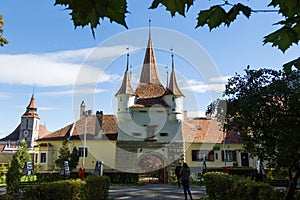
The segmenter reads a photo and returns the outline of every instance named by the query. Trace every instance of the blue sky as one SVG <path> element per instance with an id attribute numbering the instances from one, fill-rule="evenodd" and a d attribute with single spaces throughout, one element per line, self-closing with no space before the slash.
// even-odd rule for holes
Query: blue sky
<path id="1" fill-rule="evenodd" d="M 18 0 L 6 1 L 2 0 L 0 10 L 5 22 L 4 36 L 11 43 L 0 49 L 0 110 L 0 137 L 11 133 L 20 122 L 20 118 L 28 104 L 34 88 L 36 103 L 41 121 L 50 131 L 54 131 L 74 121 L 77 117 L 80 100 L 86 100 L 88 109 L 97 110 L 103 110 L 105 114 L 115 113 L 115 102 L 114 95 L 119 86 L 125 68 L 126 52 L 126 47 L 130 47 L 130 63 L 132 67 L 133 86 L 138 82 L 140 68 L 143 62 L 144 50 L 147 44 L 149 12 L 151 16 L 153 35 L 153 41 L 159 66 L 162 83 L 166 84 L 167 70 L 171 65 L 170 49 L 174 48 L 176 73 L 178 74 L 179 84 L 186 96 L 185 109 L 194 114 L 197 109 L 201 114 L 211 101 L 214 92 L 220 94 L 223 82 L 226 78 L 242 72 L 248 64 L 253 68 L 261 68 L 265 67 L 279 69 L 285 63 L 298 57 L 297 46 L 289 49 L 285 54 L 268 44 L 263 46 L 263 37 L 278 28 L 271 25 L 281 19 L 277 13 L 261 13 L 253 14 L 250 19 L 240 16 L 229 28 L 221 27 L 210 32 L 208 27 L 195 29 L 197 15 L 199 8 L 208 9 L 211 4 L 219 1 L 196 1 L 187 14 L 186 18 L 176 15 L 173 19 L 163 6 L 153 10 L 146 9 L 151 5 L 151 1 L 128 0 L 128 8 L 130 12 L 127 17 L 128 30 L 117 24 L 104 20 L 95 32 L 96 38 L 93 38 L 89 27 L 74 29 L 69 13 L 60 6 L 54 6 L 54 1 L 42 1 Z M 265 9 L 269 1 L 260 1 L 244 1 L 255 9 Z M 195 44 L 198 51 L 187 46 L 188 42 Z M 84 83 L 78 83 L 84 76 Z M 211 72 L 211 77 L 205 74 Z M 128 44 L 125 43 L 128 36 Z M 195 57 L 195 62 L 191 61 Z"/>

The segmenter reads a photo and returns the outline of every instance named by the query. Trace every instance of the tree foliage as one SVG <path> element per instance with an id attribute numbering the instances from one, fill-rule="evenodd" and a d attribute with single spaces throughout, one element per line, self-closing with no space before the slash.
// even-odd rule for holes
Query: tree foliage
<path id="1" fill-rule="evenodd" d="M 55 164 L 59 167 L 62 167 L 65 160 L 69 162 L 69 166 L 70 170 L 75 169 L 77 167 L 79 160 L 79 156 L 78 151 L 75 146 L 72 151 L 71 153 L 68 146 L 69 146 L 70 141 L 66 139 L 62 141 L 62 146 L 59 151 L 59 155 L 58 159 L 55 160 Z"/>
<path id="2" fill-rule="evenodd" d="M 4 21 L 1 14 L 0 15 L 0 46 L 4 46 L 5 44 L 9 44 L 8 43 L 7 39 L 3 38 L 2 35 L 4 30 L 3 29 L 4 25 Z"/>
<path id="3" fill-rule="evenodd" d="M 251 70 L 248 68 L 245 75 L 239 75 L 237 73 L 234 77 L 230 78 L 226 88 L 225 94 L 228 99 L 227 107 L 228 109 L 228 117 L 232 117 L 235 119 L 228 124 L 229 128 L 236 128 L 241 134 L 247 151 L 256 156 L 260 159 L 268 161 L 271 167 L 288 169 L 290 184 L 287 193 L 287 199 L 290 199 L 295 190 L 296 185 L 300 175 L 300 147 L 299 143 L 300 139 L 300 75 L 299 71 L 293 71 L 289 74 L 282 71 L 277 71 L 269 69 Z"/>
<path id="4" fill-rule="evenodd" d="M 248 18 L 254 13 L 263 12 L 278 12 L 282 17 L 284 19 L 273 24 L 282 26 L 275 31 L 265 36 L 263 41 L 264 45 L 268 43 L 284 52 L 294 44 L 298 44 L 300 37 L 300 0 L 270 0 L 268 7 L 276 10 L 264 9 L 266 10 L 256 10 L 242 3 L 231 4 L 229 0 L 223 0 L 219 5 L 212 1 L 212 6 L 208 9 L 199 8 L 196 28 L 207 25 L 211 30 L 220 26 L 221 25 L 230 26 L 237 18 L 239 14 L 241 14 Z M 75 27 L 80 26 L 84 27 L 85 26 L 90 25 L 94 36 L 94 29 L 100 24 L 99 20 L 102 20 L 106 17 L 112 21 L 122 25 L 127 28 L 126 20 L 125 19 L 128 12 L 126 0 L 117 1 L 117 0 L 96 1 L 92 0 L 77 1 L 65 0 L 56 0 L 55 5 L 61 5 L 66 6 L 68 10 L 72 10 L 70 14 L 74 23 Z M 155 9 L 161 5 L 170 13 L 172 17 L 177 14 L 184 16 L 190 7 L 194 5 L 194 0 L 153 0 L 150 9 Z M 299 57 L 284 66 L 285 72 L 290 72 L 293 66 L 299 69 Z"/>
<path id="5" fill-rule="evenodd" d="M 25 166 L 25 163 L 31 161 L 31 157 L 29 153 L 28 152 L 27 145 L 25 139 L 22 139 L 18 150 L 14 155 L 10 166 L 6 175 L 6 178 L 7 190 L 9 194 L 13 194 L 18 191 L 19 187 L 20 187 L 20 183 L 22 175 L 22 172 Z"/>

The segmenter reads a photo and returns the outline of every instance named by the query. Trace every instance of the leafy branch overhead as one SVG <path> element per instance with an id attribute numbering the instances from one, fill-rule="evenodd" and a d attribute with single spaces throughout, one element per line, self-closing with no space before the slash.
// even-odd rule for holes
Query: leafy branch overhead
<path id="1" fill-rule="evenodd" d="M 100 23 L 100 19 L 104 21 L 104 18 L 108 18 L 111 22 L 115 22 L 122 25 L 127 28 L 127 25 L 125 21 L 125 14 L 128 13 L 127 8 L 127 4 L 126 0 L 82 0 L 78 1 L 68 0 L 56 0 L 54 5 L 62 5 L 66 7 L 66 10 L 70 10 L 71 12 L 70 14 L 75 27 L 76 28 L 79 26 L 84 27 L 88 25 L 90 26 L 93 36 L 95 37 L 94 31 Z"/>
<path id="2" fill-rule="evenodd" d="M 2 36 L 4 29 L 3 31 L 4 23 L 1 13 L 0 15 L 0 46 L 4 46 L 5 44 L 9 44 L 8 43 L 7 39 L 3 38 Z"/>

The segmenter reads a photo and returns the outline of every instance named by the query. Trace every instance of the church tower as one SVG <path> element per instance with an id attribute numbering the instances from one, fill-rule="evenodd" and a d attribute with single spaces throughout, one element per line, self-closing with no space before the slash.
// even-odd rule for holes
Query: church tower
<path id="1" fill-rule="evenodd" d="M 175 72 L 174 67 L 174 56 L 173 52 L 171 56 L 172 58 L 172 69 L 170 77 L 170 81 L 168 86 L 164 97 L 163 97 L 166 102 L 171 108 L 169 115 L 169 120 L 173 123 L 183 122 L 183 100 L 184 96 L 178 86 Z"/>
<path id="2" fill-rule="evenodd" d="M 19 140 L 25 138 L 28 148 L 33 148 L 35 144 L 35 142 L 38 138 L 39 129 L 40 119 L 37 113 L 37 109 L 35 103 L 34 94 L 32 94 L 32 96 L 28 106 L 27 105 L 25 113 L 21 116 L 21 122 L 20 129 Z"/>
<path id="3" fill-rule="evenodd" d="M 123 79 L 122 84 L 119 90 L 116 94 L 117 99 L 117 114 L 119 121 L 125 123 L 130 121 L 131 119 L 131 112 L 130 108 L 135 102 L 135 93 L 132 88 L 130 81 L 130 73 L 128 67 L 129 69 L 129 53 L 127 53 L 127 58 L 126 71 L 125 71 Z"/>

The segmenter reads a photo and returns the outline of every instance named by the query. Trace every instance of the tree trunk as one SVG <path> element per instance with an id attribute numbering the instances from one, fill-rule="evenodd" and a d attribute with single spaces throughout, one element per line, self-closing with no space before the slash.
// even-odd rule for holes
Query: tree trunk
<path id="1" fill-rule="evenodd" d="M 299 178 L 300 174 L 300 170 L 297 170 L 295 175 L 293 178 L 292 173 L 292 171 L 290 167 L 288 171 L 289 180 L 289 184 L 286 192 L 285 199 L 286 200 L 293 200 L 295 199 L 294 196 L 295 191 L 297 186 L 297 182 Z"/>

